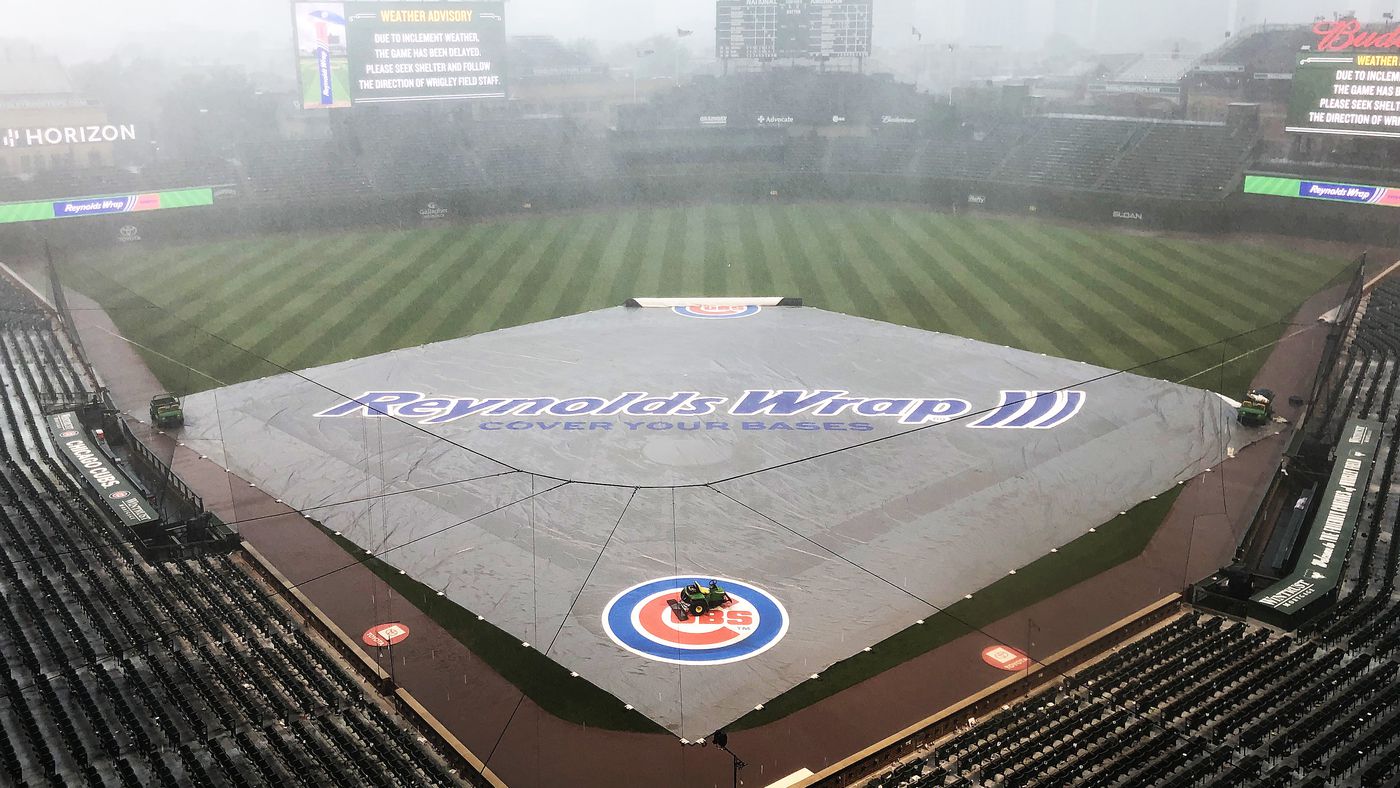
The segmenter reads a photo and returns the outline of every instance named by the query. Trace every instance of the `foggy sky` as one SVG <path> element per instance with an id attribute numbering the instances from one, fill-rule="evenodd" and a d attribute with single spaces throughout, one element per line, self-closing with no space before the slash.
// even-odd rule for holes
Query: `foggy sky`
<path id="1" fill-rule="evenodd" d="M 911 28 L 918 27 L 927 40 L 1032 47 L 1058 28 L 1076 29 L 1087 40 L 1089 28 L 1098 38 L 1077 43 L 1103 50 L 1134 51 L 1164 39 L 1182 38 L 1208 44 L 1223 38 L 1235 9 L 1276 22 L 1299 22 L 1353 8 L 1364 19 L 1379 20 L 1382 11 L 1396 11 L 1400 0 L 875 0 L 876 47 L 910 44 Z M 204 45 L 227 47 L 231 41 L 254 41 L 266 50 L 291 46 L 290 0 L 0 0 L 0 38 L 31 40 L 69 63 L 97 60 L 115 54 L 160 49 L 189 58 Z M 604 44 L 635 41 L 656 34 L 672 35 L 679 26 L 696 32 L 686 43 L 701 52 L 712 48 L 714 0 L 507 0 L 507 29 L 512 35 L 547 34 L 569 41 L 586 37 Z M 1101 6 L 1098 25 L 1079 24 L 1086 10 Z"/>

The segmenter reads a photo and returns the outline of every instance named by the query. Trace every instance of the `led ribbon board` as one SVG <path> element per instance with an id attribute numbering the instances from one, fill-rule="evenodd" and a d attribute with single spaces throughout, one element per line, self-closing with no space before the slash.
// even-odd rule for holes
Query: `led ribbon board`
<path id="1" fill-rule="evenodd" d="M 1396 207 L 1400 205 L 1400 187 L 1334 183 L 1293 178 L 1258 175 L 1245 175 L 1244 193 L 1250 194 Z"/>
<path id="2" fill-rule="evenodd" d="M 196 188 L 180 190 L 94 197 L 84 197 L 39 201 L 0 204 L 0 224 L 72 218 L 85 216 L 141 212 L 212 205 L 214 201 L 212 188 Z"/>

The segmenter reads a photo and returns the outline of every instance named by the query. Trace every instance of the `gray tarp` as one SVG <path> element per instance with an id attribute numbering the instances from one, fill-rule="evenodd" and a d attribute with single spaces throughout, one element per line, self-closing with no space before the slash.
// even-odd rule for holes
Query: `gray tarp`
<path id="1" fill-rule="evenodd" d="M 666 309 L 616 308 L 264 379 L 190 397 L 184 441 L 299 509 L 398 491 L 429 489 L 308 512 L 386 560 L 592 681 L 684 738 L 702 737 L 822 670 L 1082 535 L 1087 529 L 1217 463 L 1255 433 L 1237 432 L 1230 405 L 1207 392 L 1049 357 L 807 308 L 770 308 L 748 317 L 703 320 Z M 768 592 L 787 610 L 787 633 L 767 650 L 736 662 L 684 666 L 641 656 L 620 646 L 604 629 L 604 608 L 619 594 L 646 581 L 674 576 L 727 578 Z M 795 413 L 751 412 L 786 397 Z M 461 418 L 424 424 L 451 412 Z"/>

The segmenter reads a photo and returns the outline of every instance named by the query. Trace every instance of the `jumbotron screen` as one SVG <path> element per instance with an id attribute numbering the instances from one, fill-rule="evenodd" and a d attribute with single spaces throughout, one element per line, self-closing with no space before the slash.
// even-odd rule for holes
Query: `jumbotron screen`
<path id="1" fill-rule="evenodd" d="M 434 2 L 353 0 L 345 2 L 294 2 L 293 7 L 303 108 L 332 109 L 364 104 L 436 100 L 505 98 L 506 40 L 502 0 L 438 0 Z"/>
<path id="2" fill-rule="evenodd" d="M 719 0 L 717 4 L 716 53 L 720 59 L 831 58 L 866 58 L 871 54 L 873 0 Z"/>
<path id="3" fill-rule="evenodd" d="M 1298 132 L 1383 137 L 1400 137 L 1400 55 L 1392 53 L 1374 53 L 1362 52 L 1339 54 L 1330 53 L 1314 53 L 1302 58 L 1295 72 L 1287 117 L 1287 131 Z"/>

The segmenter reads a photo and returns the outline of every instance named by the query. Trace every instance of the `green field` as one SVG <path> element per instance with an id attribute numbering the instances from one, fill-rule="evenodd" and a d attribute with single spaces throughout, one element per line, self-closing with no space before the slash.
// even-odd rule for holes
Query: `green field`
<path id="1" fill-rule="evenodd" d="M 1278 248 L 1087 231 L 1040 221 L 957 216 L 879 205 L 713 204 L 506 218 L 466 226 L 268 236 L 179 246 L 122 248 L 76 260 L 63 270 L 65 281 L 99 300 L 170 390 L 184 393 L 297 369 L 620 304 L 631 295 L 800 295 L 810 305 L 1177 380 L 1210 368 L 1191 382 L 1238 396 L 1299 303 L 1343 271 L 1347 263 Z M 1136 509 L 948 610 L 803 684 L 741 721 L 742 726 L 770 721 L 1116 565 L 1141 552 L 1175 496 L 1165 495 Z M 602 693 L 474 616 L 440 601 L 390 568 L 370 559 L 370 565 L 553 714 L 593 726 L 640 730 L 655 728 Z"/>
<path id="2" fill-rule="evenodd" d="M 297 369 L 615 305 L 634 295 L 798 295 L 812 306 L 939 331 L 1164 378 L 1178 380 L 1271 341 L 1282 331 L 1278 321 L 1343 268 L 1345 263 L 1282 249 L 1086 231 L 1038 221 L 961 217 L 879 205 L 694 205 L 529 217 L 424 229 L 280 235 L 153 248 L 133 245 L 68 265 L 65 280 L 100 300 L 127 336 L 169 358 L 147 354 L 154 373 L 173 391 L 184 393 L 274 374 L 278 365 Z M 1192 382 L 1236 395 L 1263 358 L 1261 353 Z M 1166 361 L 1152 362 L 1260 327 L 1255 333 Z"/>

